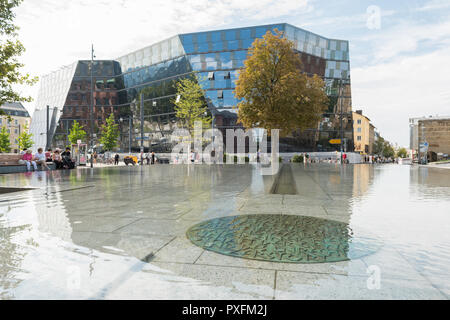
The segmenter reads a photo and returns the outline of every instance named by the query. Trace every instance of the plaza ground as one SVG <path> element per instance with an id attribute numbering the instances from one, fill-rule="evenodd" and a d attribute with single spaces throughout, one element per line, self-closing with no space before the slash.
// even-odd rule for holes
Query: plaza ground
<path id="1" fill-rule="evenodd" d="M 27 190 L 2 189 L 0 196 L 0 298 L 7 299 L 266 299 L 450 299 L 450 171 L 416 166 L 378 165 L 292 164 L 290 170 L 296 194 L 270 194 L 275 177 L 261 175 L 258 166 L 246 165 L 164 165 L 125 167 L 108 167 L 89 169 L 0 175 L 0 188 L 31 188 Z M 309 216 L 348 223 L 355 235 L 376 237 L 382 244 L 376 251 L 361 257 L 341 262 L 300 264 L 250 260 L 215 253 L 194 245 L 186 236 L 186 230 L 199 222 L 218 217 L 264 213 Z M 371 270 L 379 270 L 379 287 L 373 288 Z"/>

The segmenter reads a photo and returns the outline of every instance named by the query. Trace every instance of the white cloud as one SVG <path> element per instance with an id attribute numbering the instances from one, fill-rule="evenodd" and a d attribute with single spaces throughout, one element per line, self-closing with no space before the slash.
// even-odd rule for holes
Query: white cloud
<path id="1" fill-rule="evenodd" d="M 432 0 L 430 1 L 429 1 L 423 6 L 416 9 L 416 11 L 424 11 L 437 10 L 441 9 L 450 8 L 450 2 L 447 0 Z"/>
<path id="2" fill-rule="evenodd" d="M 447 20 L 441 23 L 423 24 L 413 24 L 404 22 L 386 30 L 382 33 L 365 39 L 371 42 L 374 49 L 374 54 L 375 62 L 381 62 L 405 53 L 412 53 L 422 50 L 421 43 L 428 43 L 428 46 L 436 46 L 450 38 L 450 21 Z"/>
<path id="3" fill-rule="evenodd" d="M 353 108 L 362 107 L 367 116 L 374 121 L 375 125 L 387 139 L 405 146 L 409 146 L 409 135 L 408 118 L 429 115 L 450 115 L 450 91 L 448 83 L 448 76 L 450 72 L 450 66 L 448 62 L 450 55 L 450 48 L 448 47 L 424 55 L 412 57 L 400 57 L 391 61 L 368 67 L 353 68 L 352 73 Z"/>
<path id="4" fill-rule="evenodd" d="M 231 26 L 242 26 L 255 24 L 272 19 L 277 19 L 286 15 L 310 11 L 311 7 L 308 0 L 281 0 L 277 1 L 265 0 L 142 0 L 127 1 L 123 0 L 109 1 L 75 0 L 70 1 L 50 0 L 27 0 L 16 10 L 17 14 L 16 22 L 21 28 L 19 35 L 27 50 L 22 59 L 26 66 L 25 70 L 33 75 L 43 75 L 80 59 L 90 59 L 90 46 L 94 43 L 97 59 L 112 59 L 177 34 Z M 38 85 L 30 89 L 26 87 L 25 92 L 36 97 Z M 34 108 L 32 102 L 26 106 L 31 112 Z"/>

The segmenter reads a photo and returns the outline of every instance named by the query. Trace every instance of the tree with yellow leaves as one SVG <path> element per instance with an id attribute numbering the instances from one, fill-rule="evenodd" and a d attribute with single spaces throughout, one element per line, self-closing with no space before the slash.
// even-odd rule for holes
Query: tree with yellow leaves
<path id="1" fill-rule="evenodd" d="M 243 68 L 240 72 L 236 85 L 235 96 L 239 99 L 243 99 L 238 105 L 238 121 L 248 128 L 257 127 L 267 129 L 270 134 L 270 129 L 280 129 L 280 135 L 285 136 L 298 129 L 302 130 L 309 128 L 316 127 L 328 103 L 328 98 L 324 90 L 325 85 L 322 79 L 316 75 L 309 75 L 303 72 L 303 66 L 299 54 L 294 52 L 294 43 L 283 37 L 283 33 L 275 29 L 275 34 L 269 31 L 260 39 L 256 39 L 251 47 Z"/>

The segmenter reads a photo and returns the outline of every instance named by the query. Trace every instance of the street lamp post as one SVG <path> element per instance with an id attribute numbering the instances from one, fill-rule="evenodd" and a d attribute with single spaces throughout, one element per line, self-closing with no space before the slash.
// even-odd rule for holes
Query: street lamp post
<path id="1" fill-rule="evenodd" d="M 46 145 L 45 150 L 48 150 L 49 146 L 49 126 L 49 110 L 50 108 L 48 104 L 46 107 Z"/>
<path id="2" fill-rule="evenodd" d="M 129 154 L 131 154 L 132 137 L 132 119 L 133 119 L 132 115 L 128 117 L 127 117 L 129 124 Z M 121 116 L 120 121 L 121 122 L 125 121 L 124 120 Z"/>
<path id="3" fill-rule="evenodd" d="M 342 82 L 342 76 L 341 76 L 339 88 L 339 92 L 340 108 L 340 160 L 342 165 L 343 159 L 343 105 L 342 100 L 343 102 L 343 98 L 342 89 L 343 91 Z"/>
<path id="4" fill-rule="evenodd" d="M 141 138 L 140 145 L 140 149 L 141 165 L 143 165 L 143 156 L 144 148 L 143 144 L 144 134 L 144 95 L 142 92 L 140 95 L 140 123 L 141 135 L 140 133 Z"/>
<path id="5" fill-rule="evenodd" d="M 93 70 L 94 56 L 95 58 L 93 45 L 92 43 L 91 52 L 91 59 L 90 72 L 91 92 L 91 100 L 89 117 L 90 121 L 90 150 L 91 148 L 90 165 L 92 169 L 93 167 L 93 119 L 94 101 L 94 97 L 93 76 Z"/>
<path id="6" fill-rule="evenodd" d="M 423 162 L 426 166 L 428 163 L 428 149 L 425 145 L 426 141 L 425 136 L 425 126 L 423 121 L 421 126 L 422 132 L 422 144 L 425 155 L 424 156 L 424 160 Z M 419 153 L 420 155 L 421 146 L 419 143 Z"/>

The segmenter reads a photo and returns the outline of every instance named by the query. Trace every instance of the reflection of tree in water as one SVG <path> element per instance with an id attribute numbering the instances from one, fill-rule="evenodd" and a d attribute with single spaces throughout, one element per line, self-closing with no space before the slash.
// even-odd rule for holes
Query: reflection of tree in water
<path id="1" fill-rule="evenodd" d="M 20 269 L 21 262 L 26 254 L 21 251 L 20 245 L 13 242 L 15 236 L 31 225 L 25 225 L 14 227 L 9 227 L 3 224 L 2 215 L 0 215 L 0 299 L 10 299 L 15 298 L 9 290 L 16 288 L 22 280 L 16 277 L 16 275 Z"/>

